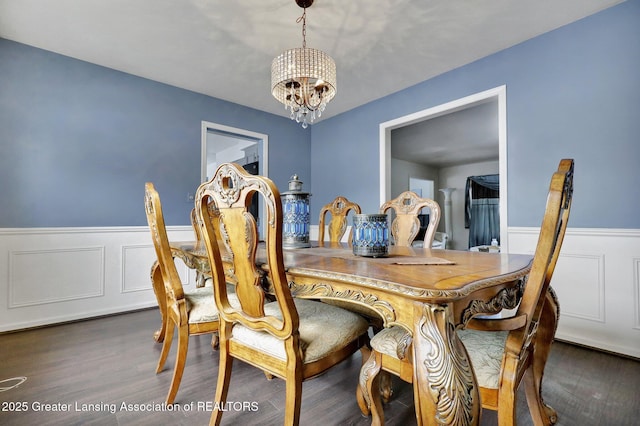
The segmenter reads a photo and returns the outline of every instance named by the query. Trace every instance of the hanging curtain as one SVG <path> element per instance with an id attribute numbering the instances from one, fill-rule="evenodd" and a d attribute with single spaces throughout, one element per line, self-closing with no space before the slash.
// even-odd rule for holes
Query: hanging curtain
<path id="1" fill-rule="evenodd" d="M 465 193 L 465 227 L 469 229 L 469 247 L 481 245 L 489 245 L 494 237 L 499 242 L 500 234 L 499 199 L 499 175 L 493 175 L 471 176 L 467 178 Z"/>

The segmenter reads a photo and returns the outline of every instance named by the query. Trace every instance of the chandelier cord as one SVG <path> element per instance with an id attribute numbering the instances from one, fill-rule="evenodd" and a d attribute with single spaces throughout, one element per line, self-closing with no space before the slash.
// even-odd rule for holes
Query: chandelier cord
<path id="1" fill-rule="evenodd" d="M 300 23 L 302 20 L 302 29 L 303 45 L 303 49 L 307 48 L 306 47 L 306 7 L 304 7 L 302 16 L 299 17 L 296 21 L 296 23 Z"/>

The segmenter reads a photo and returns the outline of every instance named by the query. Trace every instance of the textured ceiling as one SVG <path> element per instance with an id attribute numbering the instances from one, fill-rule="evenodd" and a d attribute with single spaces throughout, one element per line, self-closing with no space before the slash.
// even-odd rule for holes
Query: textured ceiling
<path id="1" fill-rule="evenodd" d="M 303 10 L 291 0 L 0 0 L 0 37 L 34 46 L 143 77 L 281 115 L 287 115 L 282 107 L 270 94 L 270 61 L 283 50 L 301 45 L 301 26 L 295 22 Z M 307 46 L 324 50 L 336 59 L 338 74 L 338 93 L 322 117 L 329 117 L 405 88 L 616 4 L 619 0 L 334 0 L 317 0 L 307 13 Z"/>

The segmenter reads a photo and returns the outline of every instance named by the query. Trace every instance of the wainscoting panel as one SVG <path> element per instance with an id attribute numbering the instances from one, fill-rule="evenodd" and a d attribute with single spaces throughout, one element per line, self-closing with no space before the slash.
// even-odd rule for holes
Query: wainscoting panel
<path id="1" fill-rule="evenodd" d="M 23 251 L 9 251 L 9 309 L 95 297 L 100 297 L 104 295 L 104 247 L 85 247 L 81 248 Z M 76 268 L 79 263 L 84 268 Z"/>
<path id="2" fill-rule="evenodd" d="M 67 228 L 0 229 L 0 294 L 5 296 L 0 297 L 0 332 L 14 330 L 157 306 L 150 279 L 150 269 L 156 258 L 150 235 L 147 227 Z M 194 239 L 191 226 L 168 227 L 169 238 L 173 241 Z M 186 287 L 195 286 L 195 275 L 181 261 L 177 260 L 178 271 Z"/>
<path id="3" fill-rule="evenodd" d="M 156 254 L 152 243 L 145 245 L 128 245 L 122 247 L 122 293 L 142 291 L 149 291 L 150 271 L 139 267 L 142 264 L 152 265 L 156 259 Z"/>
<path id="4" fill-rule="evenodd" d="M 156 306 L 149 275 L 155 256 L 147 227 L 75 228 L 0 229 L 0 296 L 0 332 L 68 321 Z M 575 229 L 569 228 L 552 283 L 559 297 L 561 315 L 557 338 L 568 341 L 640 358 L 640 230 L 594 229 Z M 509 229 L 509 248 L 512 253 L 532 254 L 535 249 L 539 228 L 513 228 Z M 169 238 L 174 241 L 194 239 L 191 226 L 168 227 Z M 178 260 L 176 264 L 184 285 L 188 288 L 195 285 L 195 273 Z M 311 239 L 317 239 L 317 226 L 311 226 Z"/>
<path id="5" fill-rule="evenodd" d="M 576 284 L 572 286 L 565 286 L 553 284 L 559 299 L 562 300 L 562 315 L 575 318 L 595 321 L 605 323 L 604 272 L 604 255 L 579 255 L 562 253 L 562 261 L 558 263 L 554 275 L 561 277 L 571 277 L 571 282 Z M 576 291 L 575 287 L 579 287 L 580 291 Z"/>
<path id="6" fill-rule="evenodd" d="M 557 293 L 560 304 L 560 321 L 556 335 L 558 339 L 640 358 L 640 311 L 640 230 L 618 229 L 582 229 L 568 228 L 558 262 L 551 284 Z M 534 254 L 539 228 L 513 228 L 509 229 L 509 251 L 513 253 Z"/>

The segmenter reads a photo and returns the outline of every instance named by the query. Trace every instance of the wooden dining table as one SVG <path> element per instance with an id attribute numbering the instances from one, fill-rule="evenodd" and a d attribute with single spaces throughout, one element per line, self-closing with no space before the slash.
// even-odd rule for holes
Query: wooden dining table
<path id="1" fill-rule="evenodd" d="M 481 409 L 477 383 L 466 351 L 455 330 L 464 328 L 470 319 L 478 315 L 495 314 L 502 310 L 515 308 L 522 293 L 523 281 L 531 267 L 532 256 L 501 253 L 490 253 L 391 246 L 387 256 L 376 258 L 355 256 L 347 245 L 327 246 L 284 250 L 284 262 L 291 291 L 294 297 L 340 300 L 375 311 L 382 319 L 385 326 L 400 325 L 413 333 L 414 387 L 415 408 L 419 424 L 474 425 L 479 423 Z M 172 242 L 171 247 L 174 256 L 181 259 L 190 267 L 206 275 L 210 273 L 206 250 L 203 245 L 193 242 Z M 268 278 L 264 249 L 258 256 L 260 267 Z M 163 285 L 154 282 L 154 289 Z"/>

